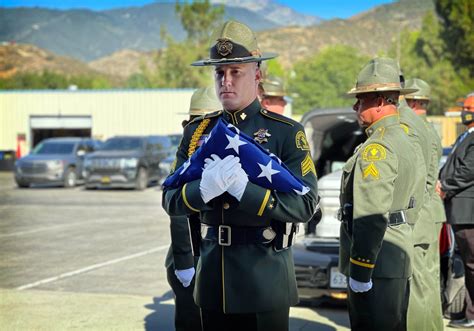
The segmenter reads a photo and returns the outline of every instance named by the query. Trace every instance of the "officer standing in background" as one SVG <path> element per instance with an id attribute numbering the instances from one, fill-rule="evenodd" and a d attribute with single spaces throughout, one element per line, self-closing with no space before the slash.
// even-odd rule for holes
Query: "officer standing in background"
<path id="1" fill-rule="evenodd" d="M 443 199 L 446 210 L 447 221 L 451 224 L 455 234 L 455 239 L 461 255 L 465 270 L 465 283 L 466 289 L 469 295 L 466 295 L 466 303 L 465 318 L 450 322 L 449 327 L 474 329 L 474 306 L 472 302 L 474 299 L 474 95 L 470 95 L 465 99 L 461 113 L 461 118 L 462 122 L 468 129 L 458 137 L 446 162 L 440 172 L 437 188 L 438 192 Z"/>
<path id="2" fill-rule="evenodd" d="M 364 128 L 368 138 L 345 164 L 342 177 L 340 202 L 342 207 L 340 214 L 341 223 L 340 238 L 340 270 L 349 278 L 348 302 L 351 330 L 375 331 L 406 330 L 406 316 L 409 293 L 409 278 L 412 272 L 411 263 L 413 246 L 412 235 L 412 227 L 408 224 L 415 188 L 416 177 L 414 157 L 415 151 L 400 125 L 397 107 L 399 95 L 414 92 L 401 87 L 397 70 L 376 58 L 370 61 L 358 74 L 356 86 L 347 95 L 358 98 L 353 107 L 357 114 L 359 124 Z"/>
<path id="3" fill-rule="evenodd" d="M 426 207 L 426 211 L 430 213 L 430 219 L 433 223 L 423 229 L 425 232 L 433 231 L 432 235 L 426 237 L 432 240 L 430 243 L 422 243 L 426 248 L 424 247 L 418 251 L 423 253 L 417 257 L 423 258 L 415 265 L 414 278 L 415 283 L 421 278 L 425 285 L 426 292 L 418 292 L 413 291 L 412 295 L 418 295 L 425 300 L 424 313 L 424 318 L 420 311 L 414 311 L 413 315 L 410 319 L 413 324 L 409 324 L 409 330 L 420 331 L 425 330 L 430 331 L 439 330 L 443 330 L 442 306 L 440 291 L 440 270 L 439 237 L 442 225 L 446 220 L 443 203 L 439 196 L 436 192 L 435 187 L 439 171 L 439 164 L 442 154 L 442 147 L 440 138 L 432 124 L 427 121 L 427 108 L 429 103 L 431 90 L 430 86 L 423 80 L 417 78 L 407 80 L 405 87 L 416 89 L 419 91 L 405 95 L 406 102 L 418 116 L 422 119 L 429 134 L 431 160 L 429 164 L 427 186 L 429 194 L 429 200 L 425 203 Z M 427 213 L 423 213 L 423 217 L 427 217 Z"/>
<path id="4" fill-rule="evenodd" d="M 281 78 L 272 75 L 268 75 L 262 82 L 261 86 L 263 90 L 262 93 L 261 103 L 264 108 L 272 112 L 282 115 L 284 114 L 285 107 L 287 104 L 286 98 L 285 100 L 286 93 L 283 81 Z"/>
<path id="5" fill-rule="evenodd" d="M 175 329 L 178 331 L 197 331 L 201 330 L 201 321 L 199 308 L 195 304 L 193 296 L 195 267 L 199 258 L 193 256 L 188 227 L 188 220 L 186 216 L 172 216 L 170 225 L 171 239 L 171 244 L 166 258 L 165 265 L 167 272 L 167 279 L 174 293 L 175 301 Z M 223 108 L 216 96 L 214 87 L 200 88 L 194 92 L 191 98 L 189 113 L 189 120 L 182 121 L 183 128 L 191 121 L 195 118 Z M 190 222 L 199 222 L 198 215 L 189 215 Z"/>
<path id="6" fill-rule="evenodd" d="M 432 302 L 436 303 L 439 299 L 434 299 L 432 295 L 439 295 L 439 292 L 435 293 L 430 287 L 436 275 L 429 275 L 427 258 L 427 254 L 430 244 L 438 240 L 435 229 L 436 227 L 432 217 L 431 191 L 434 186 L 434 182 L 429 180 L 428 174 L 432 165 L 432 155 L 431 136 L 424 122 L 408 105 L 405 99 L 402 95 L 399 100 L 398 110 L 402 127 L 415 151 L 413 157 L 416 166 L 411 170 L 416 172 L 415 183 L 416 191 L 411 206 L 409 221 L 413 228 L 413 237 L 414 247 L 412 264 L 413 268 L 413 276 L 410 283 L 410 293 L 407 322 L 407 328 L 414 331 L 431 330 L 431 323 L 430 319 Z M 378 59 L 399 72 L 400 86 L 405 87 L 404 77 L 398 64 L 393 58 L 380 58 Z M 433 167 L 439 167 L 437 162 Z"/>
<path id="7" fill-rule="evenodd" d="M 238 157 L 215 158 L 204 168 L 201 178 L 174 189 L 165 189 L 163 195 L 163 206 L 169 215 L 188 215 L 199 212 L 202 226 L 200 252 L 195 289 L 195 301 L 200 308 L 204 330 L 289 330 L 289 307 L 298 302 L 294 265 L 291 248 L 291 239 L 297 230 L 296 223 L 308 221 L 315 212 L 317 192 L 316 174 L 303 127 L 297 122 L 262 108 L 256 95 L 260 78 L 259 62 L 275 57 L 260 52 L 255 35 L 246 25 L 236 21 L 228 21 L 218 28 L 211 39 L 210 58 L 192 64 L 215 67 L 214 75 L 216 90 L 224 110 L 198 118 L 185 127 L 183 139 L 177 151 L 177 167 L 181 166 L 192 154 L 197 147 L 194 143 L 208 135 L 221 117 L 234 125 L 279 158 L 296 177 L 303 181 L 310 191 L 304 195 L 285 193 L 264 188 L 248 181 L 247 175 L 240 165 Z M 272 169 L 265 168 L 262 172 L 271 178 Z"/>

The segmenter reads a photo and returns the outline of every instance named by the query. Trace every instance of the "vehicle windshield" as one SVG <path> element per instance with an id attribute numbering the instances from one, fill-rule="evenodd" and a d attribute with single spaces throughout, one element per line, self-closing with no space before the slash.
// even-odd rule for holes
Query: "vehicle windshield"
<path id="1" fill-rule="evenodd" d="M 132 150 L 141 149 L 142 147 L 142 139 L 138 138 L 113 138 L 106 141 L 103 146 L 101 146 L 100 150 Z"/>
<path id="2" fill-rule="evenodd" d="M 48 142 L 44 143 L 41 143 L 36 146 L 31 154 L 70 154 L 73 152 L 74 148 L 74 143 L 59 143 Z"/>

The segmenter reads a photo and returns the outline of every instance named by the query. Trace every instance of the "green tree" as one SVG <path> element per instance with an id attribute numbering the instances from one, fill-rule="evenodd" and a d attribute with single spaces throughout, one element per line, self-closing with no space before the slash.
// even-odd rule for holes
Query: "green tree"
<path id="1" fill-rule="evenodd" d="M 432 89 L 430 108 L 430 113 L 441 115 L 450 107 L 454 106 L 457 98 L 467 94 L 474 89 L 474 81 L 467 68 L 463 67 L 456 68 L 453 59 L 446 50 L 446 46 L 445 42 L 441 37 L 443 28 L 438 20 L 433 14 L 429 13 L 424 17 L 421 30 L 416 32 L 404 31 L 401 34 L 402 45 L 400 63 L 403 72 L 406 78 L 420 78 L 428 82 Z M 396 43 L 394 43 L 387 54 L 392 57 L 396 57 Z"/>
<path id="2" fill-rule="evenodd" d="M 224 10 L 224 6 L 212 6 L 208 0 L 203 1 L 195 1 L 191 3 L 176 3 L 176 11 L 187 34 L 187 38 L 181 42 L 177 42 L 168 34 L 164 28 L 160 31 L 161 37 L 164 40 L 167 47 L 159 52 L 155 58 L 156 70 L 141 69 L 141 76 L 135 76 L 129 79 L 128 84 L 148 84 L 152 87 L 169 88 L 195 88 L 209 85 L 212 81 L 212 72 L 210 68 L 206 67 L 193 67 L 189 64 L 198 60 L 208 57 L 208 41 L 210 33 L 223 21 Z"/>
<path id="3" fill-rule="evenodd" d="M 294 74 L 289 83 L 290 90 L 295 96 L 293 107 L 295 113 L 301 114 L 315 108 L 350 107 L 354 101 L 344 97 L 345 93 L 354 86 L 357 75 L 361 68 L 370 58 L 358 54 L 357 50 L 347 46 L 338 45 L 325 48 L 320 53 L 313 57 L 302 61 L 296 64 L 293 69 Z"/>
<path id="4" fill-rule="evenodd" d="M 454 66 L 458 69 L 467 68 L 472 76 L 474 73 L 474 1 L 470 0 L 435 0 L 435 5 L 436 11 L 443 23 L 441 36 L 445 43 L 446 49 L 452 58 Z"/>
<path id="5" fill-rule="evenodd" d="M 194 41 L 199 44 L 208 42 L 209 32 L 214 30 L 222 21 L 224 14 L 224 6 L 213 6 L 209 0 L 205 0 L 203 1 L 197 1 L 181 3 L 177 1 L 175 6 L 176 12 L 179 16 L 183 27 L 187 33 L 188 40 Z"/>

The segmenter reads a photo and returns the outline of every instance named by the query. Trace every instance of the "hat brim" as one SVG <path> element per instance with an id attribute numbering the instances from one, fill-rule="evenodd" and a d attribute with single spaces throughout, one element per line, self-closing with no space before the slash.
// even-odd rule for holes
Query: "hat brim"
<path id="1" fill-rule="evenodd" d="M 272 59 L 279 55 L 275 53 L 263 53 L 262 56 L 253 56 L 234 58 L 209 59 L 200 60 L 192 63 L 191 66 L 213 66 L 233 64 L 239 64 L 246 63 L 259 62 L 267 60 Z"/>
<path id="2" fill-rule="evenodd" d="M 425 100 L 429 101 L 430 99 L 430 97 L 426 96 L 408 95 L 410 94 L 406 95 L 405 94 L 405 99 L 423 100 Z"/>
<path id="3" fill-rule="evenodd" d="M 347 92 L 346 95 L 348 97 L 353 97 L 360 94 L 374 93 L 381 92 L 399 92 L 401 96 L 402 95 L 413 93 L 418 91 L 418 89 L 406 88 L 383 87 L 382 87 L 372 89 L 368 90 L 364 89 L 360 89 L 354 88 Z"/>
<path id="4" fill-rule="evenodd" d="M 274 97 L 285 97 L 286 95 L 285 93 L 277 92 L 266 92 L 266 90 L 263 94 L 263 96 Z"/>

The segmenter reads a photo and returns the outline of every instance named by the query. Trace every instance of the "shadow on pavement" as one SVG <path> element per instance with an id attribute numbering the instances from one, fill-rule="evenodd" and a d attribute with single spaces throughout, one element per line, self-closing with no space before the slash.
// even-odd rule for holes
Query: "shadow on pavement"
<path id="1" fill-rule="evenodd" d="M 311 321 L 299 318 L 291 317 L 290 316 L 289 325 L 289 330 L 294 331 L 298 330 L 311 331 L 337 331 L 337 329 L 332 326 L 327 325 L 319 322 Z"/>
<path id="2" fill-rule="evenodd" d="M 158 331 L 156 330 L 165 331 L 170 331 L 174 330 L 174 304 L 166 304 L 162 302 L 175 298 L 171 290 L 162 295 L 161 297 L 153 297 L 153 303 L 147 304 L 146 303 L 145 308 L 152 311 L 144 319 L 144 330 L 149 331 Z"/>

